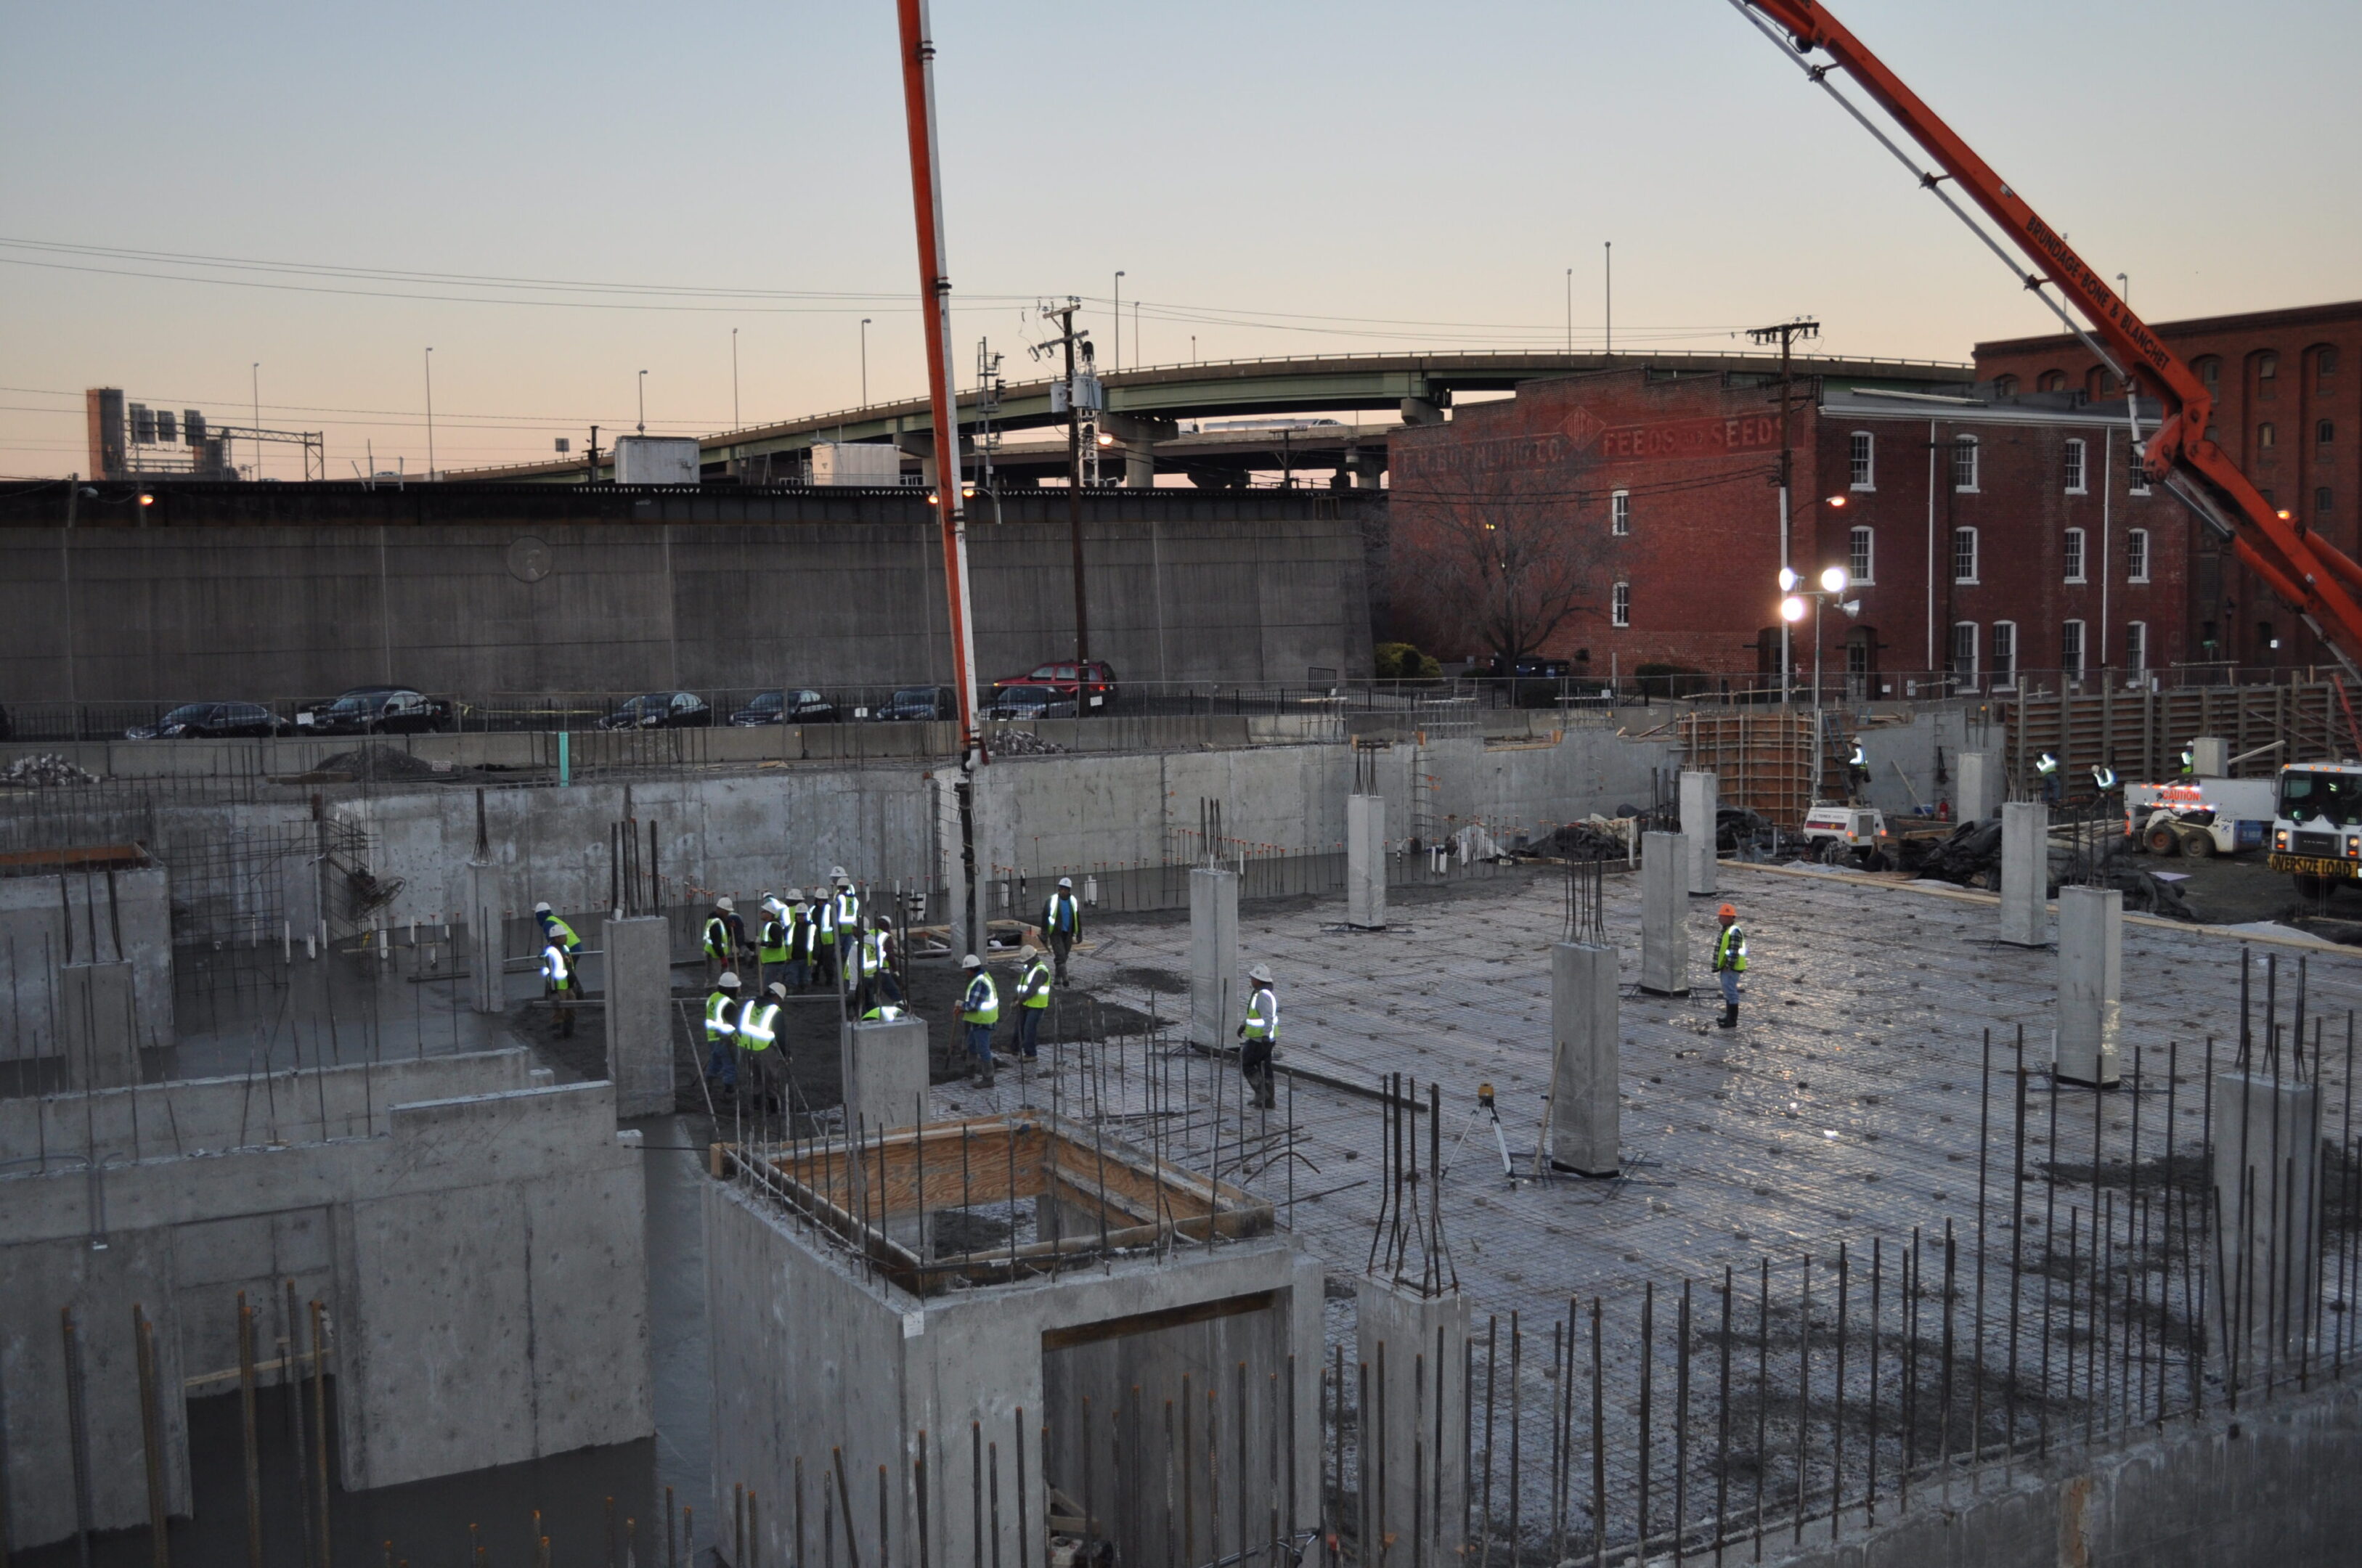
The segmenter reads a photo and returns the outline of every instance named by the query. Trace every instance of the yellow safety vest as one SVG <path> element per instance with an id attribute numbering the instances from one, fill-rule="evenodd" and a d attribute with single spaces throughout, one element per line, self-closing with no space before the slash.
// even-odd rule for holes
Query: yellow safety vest
<path id="1" fill-rule="evenodd" d="M 1048 1006 L 1052 977 L 1051 966 L 1037 959 L 1020 980 L 1020 992 L 1023 1006 L 1036 1010 L 1045 1010 Z"/>
<path id="2" fill-rule="evenodd" d="M 965 1022 L 976 1025 L 990 1025 L 998 1022 L 999 1008 L 997 988 L 988 971 L 979 970 L 968 988 L 964 1000 L 962 1018 Z"/>
<path id="3" fill-rule="evenodd" d="M 730 1016 L 732 999 L 728 992 L 717 989 L 709 995 L 705 1011 L 705 1030 L 709 1043 L 735 1037 L 737 1030 Z"/>
<path id="4" fill-rule="evenodd" d="M 1746 936 L 1741 926 L 1735 922 L 1718 933 L 1714 952 L 1714 969 L 1718 972 L 1727 969 L 1736 972 L 1745 972 L 1748 966 Z"/>
<path id="5" fill-rule="evenodd" d="M 1275 993 L 1267 987 L 1261 987 L 1254 991 L 1250 999 L 1245 1022 L 1245 1038 L 1251 1041 L 1267 1040 L 1275 1042 L 1279 1022 L 1279 1013 Z"/>
<path id="6" fill-rule="evenodd" d="M 739 1025 L 740 1041 L 748 1051 L 757 1052 L 769 1048 L 776 1039 L 776 1021 L 779 1010 L 778 1003 L 750 1000 L 742 1006 Z"/>

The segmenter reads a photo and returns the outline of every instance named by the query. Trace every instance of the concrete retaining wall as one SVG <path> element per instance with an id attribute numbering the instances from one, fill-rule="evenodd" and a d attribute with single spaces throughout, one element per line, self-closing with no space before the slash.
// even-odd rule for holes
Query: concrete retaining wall
<path id="1" fill-rule="evenodd" d="M 9 1014 L 0 1025 L 0 1060 L 57 1055 L 59 1003 L 54 970 L 61 964 L 127 961 L 133 966 L 134 1024 L 140 1047 L 168 1046 L 174 1042 L 168 874 L 162 867 L 88 874 L 0 877 L 0 984 L 10 995 Z"/>

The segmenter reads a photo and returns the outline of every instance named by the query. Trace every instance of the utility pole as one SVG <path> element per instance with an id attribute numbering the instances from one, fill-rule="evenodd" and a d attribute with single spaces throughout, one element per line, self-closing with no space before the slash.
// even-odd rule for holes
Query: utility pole
<path id="1" fill-rule="evenodd" d="M 427 442 L 428 447 L 428 479 L 432 480 L 436 469 L 432 396 L 431 358 L 433 349 L 430 345 L 425 348 L 424 361 L 425 370 L 425 391 Z"/>
<path id="2" fill-rule="evenodd" d="M 733 326 L 731 339 L 733 370 L 734 429 L 742 426 L 740 413 L 738 358 L 737 348 L 739 327 Z"/>
<path id="3" fill-rule="evenodd" d="M 1793 469 L 1792 414 L 1793 407 L 1792 344 L 1798 339 L 1817 339 L 1818 322 L 1802 318 L 1772 326 L 1749 330 L 1749 339 L 1760 345 L 1778 341 L 1781 356 L 1780 392 L 1781 452 L 1777 477 L 1780 566 L 1783 573 L 1792 571 L 1791 532 Z M 1781 686 L 1783 705 L 1792 701 L 1792 632 L 1784 617 L 1781 622 Z"/>
<path id="4" fill-rule="evenodd" d="M 1062 335 L 1049 343 L 1033 346 L 1031 351 L 1037 357 L 1054 348 L 1063 349 L 1067 423 L 1069 468 L 1068 502 L 1076 632 L 1075 657 L 1078 664 L 1089 657 L 1081 498 L 1083 480 L 1080 427 L 1083 397 L 1076 375 L 1076 347 L 1088 337 L 1087 330 L 1077 332 L 1073 322 L 1080 302 L 1071 295 L 1063 306 L 1042 305 L 1041 315 L 1060 324 Z"/>
<path id="5" fill-rule="evenodd" d="M 590 427 L 590 439 L 588 447 L 585 483 L 595 483 L 599 452 L 599 426 L 594 425 Z"/>

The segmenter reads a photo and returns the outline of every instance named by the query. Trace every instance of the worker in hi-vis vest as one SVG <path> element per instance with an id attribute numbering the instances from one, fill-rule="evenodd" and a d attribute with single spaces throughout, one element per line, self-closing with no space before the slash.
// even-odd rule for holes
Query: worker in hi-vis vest
<path id="1" fill-rule="evenodd" d="M 1042 961 L 1041 951 L 1029 944 L 1020 951 L 1021 976 L 1016 993 L 1018 1005 L 1016 1055 L 1029 1064 L 1038 1058 L 1038 1038 L 1043 1014 L 1047 1010 L 1052 982 L 1051 966 Z"/>
<path id="2" fill-rule="evenodd" d="M 789 954 L 784 978 L 786 983 L 800 994 L 807 989 L 811 980 L 818 927 L 815 905 L 800 888 L 790 888 L 785 899 L 789 911 Z"/>
<path id="3" fill-rule="evenodd" d="M 1081 935 L 1079 904 L 1074 893 L 1072 878 L 1061 877 L 1044 907 L 1042 925 L 1054 961 L 1057 983 L 1066 984 L 1069 951 Z"/>
<path id="4" fill-rule="evenodd" d="M 1746 933 L 1738 922 L 1735 906 L 1725 902 L 1717 911 L 1720 926 L 1713 947 L 1713 966 L 1725 1002 L 1725 1012 L 1717 1026 L 1727 1029 L 1737 1028 L 1739 1005 L 1739 977 L 1748 967 L 1748 952 Z"/>
<path id="5" fill-rule="evenodd" d="M 572 1005 L 574 975 L 569 950 L 558 936 L 552 933 L 546 939 L 541 960 L 541 973 L 545 982 L 546 995 L 552 1008 L 554 1032 L 569 1038 L 574 1033 L 575 1019 Z"/>
<path id="6" fill-rule="evenodd" d="M 734 1048 L 737 1033 L 739 978 L 734 972 L 725 970 L 717 979 L 704 1007 L 704 1029 L 710 1053 L 704 1074 L 708 1080 L 718 1080 L 726 1090 L 734 1090 L 736 1080 Z"/>
<path id="7" fill-rule="evenodd" d="M 776 1079 L 785 1069 L 775 1066 L 770 1049 L 778 1038 L 778 1024 L 781 1005 L 787 994 L 785 985 L 774 981 L 761 993 L 743 1003 L 738 1019 L 738 1047 L 749 1054 L 749 1067 L 756 1107 L 767 1107 Z"/>
<path id="8" fill-rule="evenodd" d="M 966 1044 L 970 1056 L 970 1083 L 977 1088 L 991 1088 L 994 1082 L 991 1038 L 1000 1012 L 997 988 L 988 971 L 976 954 L 967 954 L 960 961 L 967 978 L 961 1007 L 961 1018 L 966 1029 Z"/>
<path id="9" fill-rule="evenodd" d="M 1258 964 L 1247 975 L 1252 987 L 1244 1021 L 1239 1027 L 1242 1070 L 1249 1085 L 1256 1093 L 1258 1105 L 1267 1110 L 1275 1106 L 1273 1066 L 1277 1042 L 1279 1016 L 1273 975 L 1268 966 Z"/>
<path id="10" fill-rule="evenodd" d="M 726 894 L 714 899 L 713 907 L 702 927 L 701 948 L 711 976 L 718 977 L 720 972 L 733 968 L 741 952 L 746 946 L 744 921 L 735 911 L 734 900 Z"/>

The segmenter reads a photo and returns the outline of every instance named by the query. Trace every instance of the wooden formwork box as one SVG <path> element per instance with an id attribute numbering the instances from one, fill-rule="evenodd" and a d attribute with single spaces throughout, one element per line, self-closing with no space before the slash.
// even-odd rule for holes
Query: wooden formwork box
<path id="1" fill-rule="evenodd" d="M 1684 714 L 1678 725 L 1685 768 L 1716 772 L 1720 802 L 1752 810 L 1783 828 L 1800 829 L 1813 801 L 1816 775 L 1814 753 L 1817 740 L 1810 715 L 1738 713 Z"/>
<path id="2" fill-rule="evenodd" d="M 2282 740 L 2281 749 L 2253 757 L 2235 770 L 2246 777 L 2266 777 L 2285 762 L 2333 758 L 2348 755 L 2355 745 L 2337 690 L 2326 681 L 2268 686 L 2188 688 L 2166 691 L 2118 690 L 2110 686 L 2081 694 L 2036 693 L 2001 705 L 2008 765 L 2018 789 L 2032 788 L 2038 756 L 2048 751 L 2070 778 L 2088 777 L 2092 767 L 2108 764 L 2125 781 L 2170 778 L 2180 773 L 2180 751 L 2196 735 L 2222 736 L 2234 757 Z"/>

